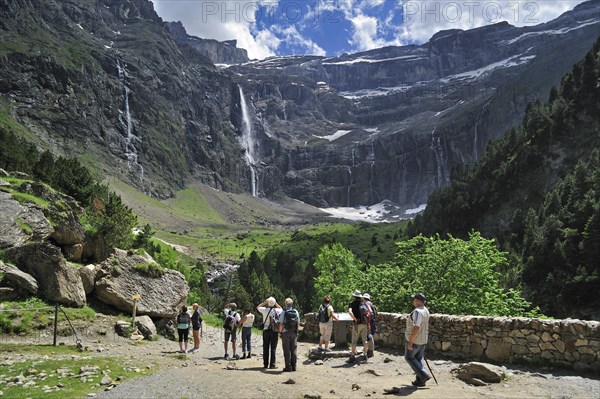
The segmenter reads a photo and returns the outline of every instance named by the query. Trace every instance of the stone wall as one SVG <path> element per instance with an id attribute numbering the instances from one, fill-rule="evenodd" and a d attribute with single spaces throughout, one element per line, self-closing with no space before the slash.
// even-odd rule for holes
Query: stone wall
<path id="1" fill-rule="evenodd" d="M 559 320 L 550 320 L 523 318 L 468 316 L 456 316 L 432 314 L 430 319 L 428 351 L 445 357 L 469 360 L 488 361 L 499 363 L 512 363 L 516 362 L 554 365 L 581 370 L 589 370 L 600 371 L 600 322 L 571 319 Z M 385 346 L 401 347 L 406 326 L 407 314 L 379 313 L 377 322 L 379 330 L 375 337 L 376 342 Z M 318 339 L 318 324 L 315 314 L 305 314 L 304 335 L 309 339 Z"/>

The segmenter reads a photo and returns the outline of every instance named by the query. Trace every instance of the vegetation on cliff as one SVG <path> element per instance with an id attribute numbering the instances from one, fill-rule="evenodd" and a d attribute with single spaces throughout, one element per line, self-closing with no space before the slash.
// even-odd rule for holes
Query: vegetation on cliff
<path id="1" fill-rule="evenodd" d="M 409 229 L 409 234 L 437 234 L 464 237 L 473 229 L 481 231 L 484 236 L 497 238 L 500 246 L 508 252 L 510 261 L 503 273 L 506 286 L 523 286 L 525 295 L 545 313 L 559 317 L 596 318 L 600 307 L 600 298 L 595 294 L 600 288 L 600 118 L 600 39 L 583 60 L 574 66 L 572 72 L 564 76 L 560 87 L 552 89 L 547 103 L 536 102 L 529 105 L 521 125 L 509 131 L 503 139 L 490 144 L 480 161 L 471 168 L 460 168 L 454 171 L 450 185 L 431 194 L 426 210 Z"/>

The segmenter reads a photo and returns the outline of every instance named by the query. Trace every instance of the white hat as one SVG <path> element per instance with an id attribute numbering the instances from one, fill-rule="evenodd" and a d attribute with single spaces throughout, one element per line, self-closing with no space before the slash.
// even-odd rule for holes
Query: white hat
<path id="1" fill-rule="evenodd" d="M 362 295 L 360 291 L 359 290 L 355 290 L 353 294 L 351 295 L 354 297 L 362 298 Z"/>
<path id="2" fill-rule="evenodd" d="M 266 299 L 268 306 L 271 307 L 275 306 L 276 302 L 275 298 L 274 297 L 270 297 Z"/>
<path id="3" fill-rule="evenodd" d="M 364 293 L 366 294 L 363 294 L 363 298 L 370 300 L 371 299 L 369 294 L 368 293 Z"/>

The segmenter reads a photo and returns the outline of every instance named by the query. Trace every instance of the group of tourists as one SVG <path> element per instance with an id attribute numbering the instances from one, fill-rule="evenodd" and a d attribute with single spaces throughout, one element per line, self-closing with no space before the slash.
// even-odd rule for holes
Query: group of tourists
<path id="1" fill-rule="evenodd" d="M 281 337 L 285 363 L 284 372 L 294 372 L 297 368 L 297 341 L 299 322 L 299 313 L 294 307 L 292 298 L 286 298 L 283 307 L 272 296 L 257 305 L 256 310 L 262 315 L 263 321 L 261 325 L 263 346 L 263 365 L 265 369 L 277 369 L 276 352 L 279 340 Z M 426 297 L 420 292 L 412 296 L 413 309 L 408 318 L 405 334 L 405 358 L 417 377 L 411 384 L 418 387 L 424 386 L 431 376 L 427 371 L 424 359 L 424 352 L 428 337 L 429 312 L 425 305 Z M 359 338 L 363 346 L 363 355 L 366 359 L 374 356 L 374 336 L 377 331 L 377 309 L 368 293 L 362 293 L 358 289 L 352 294 L 353 300 L 349 305 L 348 312 L 353 322 L 352 329 L 351 353 L 348 363 L 356 362 L 356 351 Z M 241 316 L 237 311 L 237 305 L 231 301 L 224 309 L 225 320 L 223 325 L 224 333 L 224 359 L 229 359 L 228 343 L 231 342 L 232 359 L 244 359 L 252 357 L 251 337 L 255 316 L 247 306 Z M 198 308 L 198 303 L 192 305 L 193 312 L 190 317 L 186 305 L 182 307 L 177 319 L 180 353 L 188 353 L 189 327 L 192 327 L 194 344 L 191 354 L 199 349 L 200 338 L 199 334 L 202 321 Z M 318 349 L 323 352 L 331 352 L 329 345 L 333 329 L 333 322 L 339 319 L 330 303 L 332 299 L 327 294 L 319 308 L 318 315 L 320 337 Z M 237 330 L 241 330 L 242 346 L 242 358 L 236 353 Z"/>

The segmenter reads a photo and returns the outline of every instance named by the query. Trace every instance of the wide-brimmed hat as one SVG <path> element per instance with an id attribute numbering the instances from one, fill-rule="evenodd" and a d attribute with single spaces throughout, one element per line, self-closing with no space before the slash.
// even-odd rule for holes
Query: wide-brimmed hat
<path id="1" fill-rule="evenodd" d="M 355 290 L 353 294 L 351 295 L 354 297 L 362 298 L 362 295 L 360 291 L 359 290 Z"/>
<path id="2" fill-rule="evenodd" d="M 267 305 L 270 307 L 271 307 L 275 306 L 276 302 L 275 298 L 274 297 L 270 297 L 265 301 L 267 301 Z"/>
<path id="3" fill-rule="evenodd" d="M 366 294 L 363 294 L 363 298 L 370 300 L 371 299 L 369 294 L 368 293 L 364 293 Z"/>
<path id="4" fill-rule="evenodd" d="M 411 296 L 412 299 L 416 299 L 424 302 L 426 299 L 425 295 L 422 293 L 417 293 Z"/>

